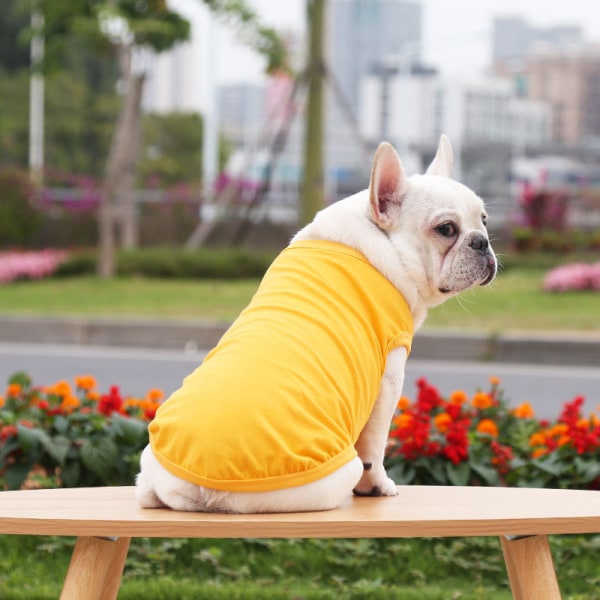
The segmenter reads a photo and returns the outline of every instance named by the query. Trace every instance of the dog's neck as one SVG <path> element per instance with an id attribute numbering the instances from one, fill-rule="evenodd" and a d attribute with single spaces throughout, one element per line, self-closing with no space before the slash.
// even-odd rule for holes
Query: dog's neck
<path id="1" fill-rule="evenodd" d="M 427 316 L 427 302 L 418 288 L 406 275 L 409 268 L 404 262 L 402 257 L 390 242 L 388 238 L 368 216 L 368 191 L 364 190 L 344 200 L 345 208 L 339 211 L 338 203 L 332 205 L 321 212 L 327 212 L 327 219 L 319 213 L 314 220 L 303 228 L 292 238 L 292 242 L 303 240 L 324 240 L 337 242 L 353 248 L 362 253 L 377 270 L 397 289 L 407 302 L 412 314 L 415 331 L 421 326 Z M 369 229 L 373 231 L 373 235 L 364 235 Z"/>

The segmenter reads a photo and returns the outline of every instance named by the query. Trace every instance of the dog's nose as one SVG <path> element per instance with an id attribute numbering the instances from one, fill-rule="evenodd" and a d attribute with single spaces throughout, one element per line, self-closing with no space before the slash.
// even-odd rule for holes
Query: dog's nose
<path id="1" fill-rule="evenodd" d="M 489 244 L 488 240 L 485 236 L 481 235 L 475 235 L 468 245 L 473 249 L 484 253 L 488 250 Z"/>

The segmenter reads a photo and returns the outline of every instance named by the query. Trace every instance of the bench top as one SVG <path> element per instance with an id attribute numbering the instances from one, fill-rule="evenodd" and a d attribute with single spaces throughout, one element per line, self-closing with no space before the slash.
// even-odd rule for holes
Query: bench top
<path id="1" fill-rule="evenodd" d="M 10 491 L 0 492 L 0 534 L 66 535 L 73 536 L 241 538 L 245 537 L 282 538 L 334 537 L 421 537 L 600 533 L 600 492 L 588 491 L 512 488 L 421 486 L 401 486 L 397 497 L 363 498 L 350 497 L 339 509 L 321 512 L 239 515 L 178 512 L 166 509 L 140 509 L 134 499 L 134 487 L 111 487 Z"/>

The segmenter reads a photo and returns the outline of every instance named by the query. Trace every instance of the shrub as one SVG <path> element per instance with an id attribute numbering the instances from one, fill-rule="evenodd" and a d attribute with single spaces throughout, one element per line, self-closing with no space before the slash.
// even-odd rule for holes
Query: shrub
<path id="1" fill-rule="evenodd" d="M 24 485 L 28 487 L 72 487 L 132 484 L 137 471 L 139 454 L 148 441 L 147 422 L 153 417 L 162 394 L 159 390 L 150 390 L 144 399 L 122 397 L 118 387 L 112 386 L 107 394 L 98 393 L 95 378 L 88 376 L 76 377 L 74 388 L 68 381 L 60 381 L 50 386 L 34 386 L 27 374 L 19 373 L 10 378 L 4 397 L 0 397 L 0 480 L 5 488 L 16 489 Z"/>
<path id="2" fill-rule="evenodd" d="M 545 277 L 543 286 L 545 290 L 556 292 L 571 291 L 600 290 L 600 262 L 594 264 L 576 263 L 563 265 L 549 271 Z"/>
<path id="3" fill-rule="evenodd" d="M 48 249 L 46 250 L 37 252 L 33 251 L 23 252 L 0 252 L 0 283 L 8 283 L 20 279 L 38 279 L 46 277 L 56 272 L 61 263 L 65 261 L 68 255 L 64 252 Z"/>
<path id="4" fill-rule="evenodd" d="M 41 224 L 41 214 L 37 211 L 32 202 L 34 191 L 29 181 L 28 173 L 12 167 L 0 167 L 0 247 L 25 246 L 30 244 Z"/>
<path id="5" fill-rule="evenodd" d="M 126 250 L 118 252 L 116 270 L 118 275 L 129 276 L 140 276 L 161 278 L 216 279 L 233 279 L 262 277 L 275 256 L 274 253 L 235 248 L 221 249 L 202 249 L 190 251 L 184 249 L 153 248 L 149 249 Z M 55 273 L 59 276 L 66 276 L 92 274 L 96 273 L 96 252 L 87 251 L 72 254 Z"/>
<path id="6" fill-rule="evenodd" d="M 446 399 L 424 379 L 418 381 L 418 397 L 414 403 L 407 398 L 402 398 L 392 425 L 388 455 L 386 461 L 389 474 L 396 482 L 435 485 L 504 485 L 526 487 L 580 488 L 600 489 L 600 420 L 594 414 L 587 418 L 581 413 L 584 398 L 578 397 L 566 404 L 555 422 L 537 420 L 530 405 L 524 404 L 511 410 L 504 398 L 497 379 L 492 377 L 490 391 L 480 391 L 470 397 L 463 391 L 455 391 Z"/>

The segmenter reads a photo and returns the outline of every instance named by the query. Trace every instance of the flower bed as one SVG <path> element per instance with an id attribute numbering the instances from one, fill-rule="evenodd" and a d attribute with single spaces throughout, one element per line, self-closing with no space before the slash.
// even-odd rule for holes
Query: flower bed
<path id="1" fill-rule="evenodd" d="M 534 412 L 528 402 L 510 410 L 499 386 L 500 380 L 491 377 L 489 391 L 479 391 L 470 397 L 463 391 L 455 391 L 446 399 L 424 379 L 418 380 L 418 395 L 413 403 L 407 398 L 401 398 L 392 426 L 386 463 L 390 476 L 399 484 L 474 485 L 600 489 L 600 420 L 595 414 L 585 417 L 582 413 L 583 397 L 578 397 L 565 404 L 561 414 L 552 422 L 535 418 Z"/>
<path id="2" fill-rule="evenodd" d="M 40 279 L 48 276 L 54 273 L 62 262 L 66 260 L 68 256 L 67 252 L 56 250 L 49 249 L 41 251 L 14 251 L 0 252 L 0 284 L 7 283 L 21 279 Z"/>
<path id="3" fill-rule="evenodd" d="M 35 386 L 26 374 L 20 373 L 11 377 L 4 396 L 0 396 L 0 487 L 15 489 L 22 487 L 76 487 L 106 485 L 131 485 L 138 470 L 139 454 L 148 441 L 147 423 L 153 417 L 163 395 L 160 390 L 152 389 L 141 399 L 122 396 L 118 387 L 112 386 L 107 394 L 98 393 L 96 380 L 90 376 L 77 377 L 74 383 L 60 381 L 50 386 Z"/>
<path id="4" fill-rule="evenodd" d="M 459 389 L 445 398 L 425 379 L 419 379 L 416 399 L 401 398 L 391 427 L 386 466 L 391 477 L 399 484 L 517 486 L 600 489 L 600 419 L 595 414 L 585 417 L 582 412 L 584 398 L 578 397 L 567 403 L 555 421 L 538 420 L 527 402 L 510 410 L 497 378 L 491 378 L 489 391 L 478 391 L 470 395 Z M 74 383 L 60 381 L 50 386 L 35 386 L 25 373 L 10 377 L 4 396 L 0 396 L 0 488 L 114 485 L 131 485 L 137 472 L 139 456 L 148 441 L 147 426 L 164 396 L 160 390 L 150 389 L 144 398 L 124 397 L 115 385 L 105 394 L 98 392 L 96 380 L 90 376 L 77 377 Z"/>
<path id="5" fill-rule="evenodd" d="M 544 282 L 544 289 L 548 291 L 559 292 L 569 291 L 600 290 L 600 263 L 591 264 L 579 263 L 574 263 L 557 267 L 549 271 L 546 276 Z"/>

